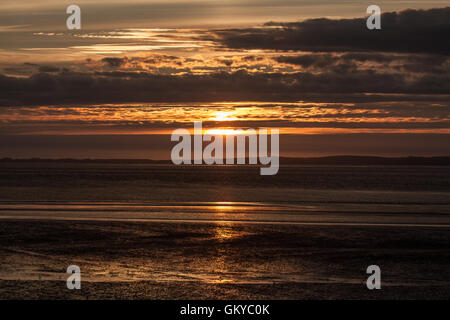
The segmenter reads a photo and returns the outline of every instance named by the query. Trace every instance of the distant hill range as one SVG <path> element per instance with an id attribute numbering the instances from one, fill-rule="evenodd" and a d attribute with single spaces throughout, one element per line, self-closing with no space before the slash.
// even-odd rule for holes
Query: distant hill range
<path id="1" fill-rule="evenodd" d="M 296 165 L 294 164 L 303 165 L 421 165 L 444 166 L 450 166 L 450 157 L 445 156 L 439 157 L 391 157 L 361 156 L 330 156 L 328 157 L 304 158 L 280 158 L 280 163 L 285 165 L 289 164 Z"/>
<path id="2" fill-rule="evenodd" d="M 450 166 L 450 156 L 428 157 L 417 157 L 413 156 L 407 157 L 388 157 L 366 156 L 329 156 L 327 157 L 318 157 L 298 158 L 280 157 L 280 164 L 283 165 L 370 165 L 404 165 L 413 166 L 417 165 L 436 166 Z M 5 158 L 0 159 L 0 163 L 31 163 L 35 162 L 44 163 L 91 163 L 130 164 L 134 163 L 139 164 L 172 164 L 171 160 L 158 160 L 136 159 L 46 159 L 40 158 L 20 159 Z"/>

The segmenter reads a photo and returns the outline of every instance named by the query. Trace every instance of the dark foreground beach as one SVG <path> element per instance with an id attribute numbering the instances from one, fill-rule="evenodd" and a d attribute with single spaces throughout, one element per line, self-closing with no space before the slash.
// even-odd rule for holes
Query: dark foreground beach
<path id="1" fill-rule="evenodd" d="M 265 180 L 254 173 L 257 169 L 246 167 L 175 168 L 170 166 L 51 164 L 24 164 L 10 163 L 0 167 L 0 299 L 450 299 L 450 171 L 449 167 L 281 167 L 279 175 Z M 70 264 L 81 267 L 82 290 L 68 290 L 66 286 L 66 269 Z M 381 267 L 381 290 L 368 290 L 366 286 L 366 270 L 371 264 Z"/>
<path id="2" fill-rule="evenodd" d="M 0 225 L 0 253 L 2 257 L 0 265 L 0 299 L 362 299 L 449 299 L 450 293 L 450 249 L 450 233 L 448 228 L 319 226 L 227 223 L 170 223 L 1 220 Z M 382 272 L 382 289 L 370 291 L 366 286 L 366 267 L 372 264 L 380 265 Z M 82 269 L 82 289 L 70 291 L 66 286 L 66 268 L 74 263 Z"/>

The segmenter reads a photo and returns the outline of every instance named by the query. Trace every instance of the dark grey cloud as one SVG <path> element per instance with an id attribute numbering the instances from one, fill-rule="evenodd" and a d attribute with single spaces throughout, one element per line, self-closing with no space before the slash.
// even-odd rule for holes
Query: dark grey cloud
<path id="1" fill-rule="evenodd" d="M 43 73 L 47 72 L 51 73 L 58 72 L 61 70 L 57 67 L 49 66 L 40 66 L 39 68 L 39 72 Z"/>
<path id="2" fill-rule="evenodd" d="M 114 68 L 117 67 L 123 66 L 128 60 L 128 58 L 126 57 L 121 58 L 113 57 L 106 57 L 108 58 L 103 58 L 102 61 L 103 62 L 110 67 Z"/>
<path id="3" fill-rule="evenodd" d="M 378 72 L 393 73 L 391 72 L 418 73 L 443 74 L 450 73 L 450 57 L 446 55 L 428 54 L 402 54 L 368 53 L 360 52 L 358 53 L 346 53 L 338 55 L 330 53 L 310 53 L 298 55 L 281 55 L 273 59 L 280 63 L 298 66 L 307 69 L 312 69 L 320 71 L 350 72 L 358 72 L 358 69 L 363 70 L 372 69 Z"/>
<path id="4" fill-rule="evenodd" d="M 416 10 L 410 9 L 398 12 L 383 13 L 381 18 L 382 24 L 382 30 L 367 30 L 366 25 L 366 18 L 344 19 L 339 20 L 323 19 L 313 19 L 302 22 L 284 23 L 271 22 L 265 26 L 277 28 L 263 28 L 219 30 L 215 32 L 224 46 L 234 49 L 256 49 L 336 52 L 337 51 L 370 51 L 450 54 L 450 7 L 443 8 L 424 10 Z"/>
<path id="5" fill-rule="evenodd" d="M 11 104 L 28 105 L 95 103 L 212 101 L 292 101 L 307 100 L 313 97 L 321 97 L 323 101 L 336 102 L 341 98 L 357 95 L 361 98 L 366 94 L 401 94 L 446 95 L 450 94 L 450 75 L 446 73 L 440 74 L 427 74 L 411 79 L 408 74 L 398 73 L 381 73 L 374 70 L 362 70 L 351 72 L 343 69 L 326 71 L 320 73 L 302 72 L 288 74 L 278 73 L 250 73 L 244 70 L 233 72 L 220 72 L 202 75 L 190 74 L 176 76 L 155 74 L 147 72 L 126 72 L 122 71 L 83 73 L 64 71 L 57 73 L 37 73 L 26 78 L 22 78 L 0 75 L 0 105 L 7 105 Z M 366 96 L 366 101 L 376 101 L 376 98 Z"/>

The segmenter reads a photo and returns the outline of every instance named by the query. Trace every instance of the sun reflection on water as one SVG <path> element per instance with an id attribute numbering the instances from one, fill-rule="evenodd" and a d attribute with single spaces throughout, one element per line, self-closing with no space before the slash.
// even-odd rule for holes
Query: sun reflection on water
<path id="1" fill-rule="evenodd" d="M 215 229 L 215 238 L 220 241 L 225 241 L 230 239 L 235 238 L 240 236 L 239 232 L 237 232 L 233 229 L 231 224 L 226 222 L 222 223 L 223 222 L 219 223 Z"/>

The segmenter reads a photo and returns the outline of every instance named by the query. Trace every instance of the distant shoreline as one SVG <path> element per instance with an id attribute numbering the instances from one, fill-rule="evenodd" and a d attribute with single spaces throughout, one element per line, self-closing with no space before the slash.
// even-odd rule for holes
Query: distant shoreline
<path id="1" fill-rule="evenodd" d="M 325 157 L 312 157 L 298 158 L 280 157 L 280 164 L 283 165 L 370 165 L 388 165 L 411 166 L 419 165 L 428 166 L 450 166 L 450 156 L 422 157 L 411 156 L 407 157 L 388 157 L 366 156 L 329 156 Z M 71 158 L 61 159 L 33 158 L 25 158 L 21 159 L 9 158 L 1 158 L 0 163 L 77 163 L 122 164 L 162 164 L 169 165 L 173 163 L 169 160 L 134 159 L 75 159 Z"/>

